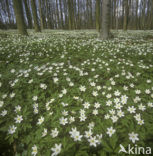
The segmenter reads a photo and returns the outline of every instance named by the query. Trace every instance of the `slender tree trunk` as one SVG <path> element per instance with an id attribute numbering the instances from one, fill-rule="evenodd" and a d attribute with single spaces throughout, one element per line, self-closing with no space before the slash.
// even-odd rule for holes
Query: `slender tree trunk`
<path id="1" fill-rule="evenodd" d="M 116 3 L 116 14 L 115 12 L 116 18 L 116 30 L 118 30 L 118 9 L 119 5 L 118 7 L 119 2 L 117 0 Z"/>
<path id="2" fill-rule="evenodd" d="M 42 5 L 41 0 L 39 0 L 39 7 L 40 19 L 40 23 L 41 29 L 44 29 L 43 14 L 42 13 Z"/>
<path id="3" fill-rule="evenodd" d="M 100 33 L 100 38 L 106 40 L 104 39 L 109 39 L 111 37 L 110 30 L 110 9 L 111 1 L 109 0 L 103 0 L 102 9 L 102 23 L 101 28 L 102 26 Z"/>
<path id="4" fill-rule="evenodd" d="M 100 0 L 96 0 L 96 28 L 99 33 L 100 31 Z"/>
<path id="5" fill-rule="evenodd" d="M 68 0 L 68 5 L 69 19 L 69 28 L 70 30 L 74 29 L 74 13 L 73 4 L 73 0 Z"/>
<path id="6" fill-rule="evenodd" d="M 11 24 L 11 15 L 9 5 L 9 0 L 6 0 L 7 13 L 8 13 L 9 24 Z"/>
<path id="7" fill-rule="evenodd" d="M 63 1 L 59 0 L 60 5 L 60 9 L 61 21 L 61 28 L 63 29 L 64 26 L 63 21 L 63 13 L 62 6 L 62 2 Z"/>
<path id="8" fill-rule="evenodd" d="M 57 22 L 58 28 L 60 28 L 60 25 L 59 14 L 58 1 L 59 0 L 56 0 L 56 10 Z"/>
<path id="9" fill-rule="evenodd" d="M 135 28 L 137 31 L 138 27 L 138 0 L 136 0 L 136 4 L 135 13 Z"/>
<path id="10" fill-rule="evenodd" d="M 51 29 L 51 24 L 50 20 L 49 13 L 48 0 L 45 0 L 46 9 L 45 7 L 46 11 L 47 23 L 47 28 L 50 29 Z"/>
<path id="11" fill-rule="evenodd" d="M 153 0 L 151 2 L 151 7 L 150 20 L 150 29 L 153 29 Z"/>
<path id="12" fill-rule="evenodd" d="M 93 22 L 92 11 L 92 7 L 93 3 L 92 5 L 92 0 L 88 1 L 91 3 L 89 3 L 90 9 L 90 28 L 93 28 Z"/>
<path id="13" fill-rule="evenodd" d="M 24 0 L 24 4 L 27 17 L 28 22 L 28 26 L 31 30 L 32 26 L 32 19 L 31 14 L 29 9 L 28 0 Z"/>
<path id="14" fill-rule="evenodd" d="M 37 13 L 36 4 L 35 0 L 31 0 L 32 11 L 34 22 L 35 33 L 36 32 L 41 32 L 41 30 L 39 24 L 38 17 Z"/>
<path id="15" fill-rule="evenodd" d="M 126 31 L 127 30 L 128 22 L 128 17 L 129 11 L 128 0 L 124 0 L 124 5 L 125 9 L 124 20 L 123 30 Z"/>
<path id="16" fill-rule="evenodd" d="M 13 0 L 13 4 L 16 18 L 17 26 L 18 30 L 21 35 L 28 35 L 26 28 L 26 25 L 25 24 L 23 10 L 22 1 L 14 0 Z"/>

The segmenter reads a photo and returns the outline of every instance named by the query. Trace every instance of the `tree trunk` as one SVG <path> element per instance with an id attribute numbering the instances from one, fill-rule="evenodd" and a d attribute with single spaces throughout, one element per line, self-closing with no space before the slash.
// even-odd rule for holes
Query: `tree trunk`
<path id="1" fill-rule="evenodd" d="M 58 27 L 56 28 L 60 28 L 60 24 L 59 15 L 58 2 L 58 0 L 56 0 L 56 11 L 57 21 L 57 25 Z"/>
<path id="2" fill-rule="evenodd" d="M 37 13 L 36 4 L 35 0 L 31 0 L 31 4 L 33 17 L 34 23 L 35 32 L 41 32 L 41 30 L 39 24 Z"/>
<path id="3" fill-rule="evenodd" d="M 116 19 L 116 30 L 118 30 L 118 9 L 119 5 L 118 7 L 118 1 L 116 1 L 116 13 L 115 11 Z"/>
<path id="4" fill-rule="evenodd" d="M 11 17 L 9 5 L 9 0 L 6 0 L 7 12 L 8 14 L 9 24 L 11 24 Z"/>
<path id="5" fill-rule="evenodd" d="M 28 2 L 28 0 L 24 0 L 24 4 L 27 17 L 28 22 L 28 26 L 31 30 L 32 26 L 32 19 L 29 7 Z"/>
<path id="6" fill-rule="evenodd" d="M 73 0 L 68 0 L 68 8 L 69 16 L 68 14 L 69 18 L 69 30 L 75 29 L 74 28 L 74 17 L 73 4 Z"/>
<path id="7" fill-rule="evenodd" d="M 14 0 L 13 0 L 13 4 L 16 18 L 17 26 L 18 30 L 21 35 L 28 35 L 26 28 L 26 25 L 25 24 L 23 10 L 22 1 Z"/>
<path id="8" fill-rule="evenodd" d="M 100 0 L 96 0 L 96 28 L 99 33 L 100 31 Z"/>
<path id="9" fill-rule="evenodd" d="M 41 0 L 39 0 L 39 9 L 40 17 L 40 21 L 41 29 L 44 29 L 43 14 L 42 13 L 42 5 Z"/>
<path id="10" fill-rule="evenodd" d="M 60 9 L 61 21 L 61 28 L 63 29 L 64 26 L 63 21 L 63 15 L 62 4 L 61 0 L 59 0 L 60 5 Z"/>
<path id="11" fill-rule="evenodd" d="M 128 0 L 124 0 L 124 4 L 125 10 L 124 19 L 123 30 L 126 31 L 127 30 L 128 22 L 128 17 L 129 11 Z"/>
<path id="12" fill-rule="evenodd" d="M 102 26 L 100 33 L 100 38 L 106 40 L 104 39 L 109 39 L 111 37 L 110 30 L 110 9 L 111 1 L 109 0 L 103 0 L 102 9 L 102 23 L 101 28 Z"/>
<path id="13" fill-rule="evenodd" d="M 137 31 L 138 27 L 138 0 L 136 0 L 136 4 L 135 13 L 135 28 Z"/>

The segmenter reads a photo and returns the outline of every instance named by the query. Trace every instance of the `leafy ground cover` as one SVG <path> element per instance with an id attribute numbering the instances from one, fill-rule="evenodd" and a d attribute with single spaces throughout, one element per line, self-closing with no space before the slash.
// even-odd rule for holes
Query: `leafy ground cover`
<path id="1" fill-rule="evenodd" d="M 2 156 L 9 152 L 14 148 L 16 155 L 31 155 L 46 156 L 50 155 L 73 156 L 99 155 L 103 156 L 108 155 L 119 155 L 120 145 L 127 149 L 129 144 L 132 146 L 149 147 L 153 148 L 153 52 L 153 41 L 151 37 L 153 35 L 153 31 L 135 31 L 121 32 L 123 31 L 114 32 L 115 38 L 108 41 L 102 41 L 98 39 L 95 31 L 45 31 L 40 34 L 33 34 L 31 31 L 29 37 L 23 37 L 19 36 L 14 32 L 1 32 L 0 39 L 0 132 L 1 148 L 5 148 L 7 141 L 10 145 L 9 149 L 2 152 Z"/>

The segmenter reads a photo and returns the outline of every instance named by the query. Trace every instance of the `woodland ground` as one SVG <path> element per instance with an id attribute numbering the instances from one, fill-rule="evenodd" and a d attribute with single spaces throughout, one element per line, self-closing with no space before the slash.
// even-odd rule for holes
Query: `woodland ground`
<path id="1" fill-rule="evenodd" d="M 129 144 L 135 147 L 151 147 L 153 153 L 153 60 L 153 31 L 113 31 L 115 38 L 107 41 L 98 40 L 96 31 L 92 30 L 76 31 L 52 31 L 46 30 L 41 33 L 36 33 L 29 31 L 29 37 L 22 37 L 18 35 L 16 31 L 0 31 L 0 147 L 1 155 L 11 155 L 13 145 L 16 146 L 16 155 L 37 155 L 46 156 L 51 155 L 72 156 L 74 155 L 79 156 L 94 155 L 103 156 L 107 155 L 114 156 L 119 155 L 120 144 L 127 150 Z M 144 150 L 140 152 L 146 154 Z"/>

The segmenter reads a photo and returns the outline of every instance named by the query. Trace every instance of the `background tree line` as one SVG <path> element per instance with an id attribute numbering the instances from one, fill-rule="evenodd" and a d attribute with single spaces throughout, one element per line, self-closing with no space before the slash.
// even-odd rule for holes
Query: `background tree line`
<path id="1" fill-rule="evenodd" d="M 71 30 L 76 29 L 95 29 L 100 30 L 102 18 L 102 10 L 103 0 L 0 0 L 0 29 L 9 29 L 16 28 L 16 18 L 20 26 L 22 25 L 29 29 L 34 28 L 37 33 L 43 29 L 67 29 Z M 110 0 L 110 29 L 123 29 L 125 30 L 130 29 L 153 29 L 153 0 Z M 22 20 L 21 18 L 17 16 L 21 16 Z"/>

